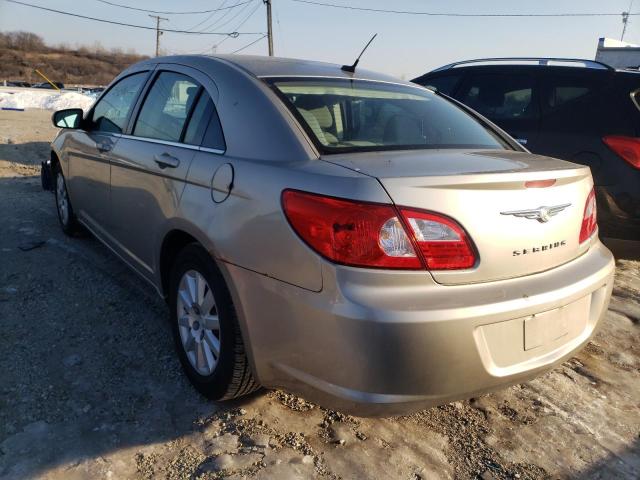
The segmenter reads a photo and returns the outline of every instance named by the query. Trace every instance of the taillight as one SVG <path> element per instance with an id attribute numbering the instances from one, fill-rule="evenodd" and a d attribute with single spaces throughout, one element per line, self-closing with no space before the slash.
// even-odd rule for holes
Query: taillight
<path id="1" fill-rule="evenodd" d="M 333 262 L 353 266 L 399 269 L 445 269 L 468 268 L 474 265 L 475 257 L 468 238 L 463 229 L 453 220 L 436 214 L 406 209 L 397 210 L 393 205 L 348 200 L 291 190 L 285 190 L 282 195 L 283 210 L 293 229 L 313 250 Z"/>
<path id="2" fill-rule="evenodd" d="M 640 169 L 640 138 L 614 135 L 610 135 L 603 138 L 603 142 L 619 156 L 636 169 Z"/>
<path id="3" fill-rule="evenodd" d="M 401 208 L 401 213 L 406 222 L 410 226 L 414 238 L 422 254 L 428 269 L 435 270 L 465 269 L 473 267 L 476 261 L 476 257 L 471 242 L 466 233 L 458 223 L 447 217 L 430 212 Z"/>
<path id="4" fill-rule="evenodd" d="M 587 198 L 585 206 L 579 239 L 579 243 L 582 243 L 589 239 L 595 231 L 597 226 L 597 214 L 596 203 L 595 190 L 593 187 Z"/>

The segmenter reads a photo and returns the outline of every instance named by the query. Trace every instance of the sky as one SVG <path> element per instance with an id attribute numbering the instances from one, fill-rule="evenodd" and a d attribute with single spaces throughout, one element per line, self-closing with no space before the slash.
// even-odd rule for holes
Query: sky
<path id="1" fill-rule="evenodd" d="M 273 0 L 274 53 L 279 56 L 326 61 L 340 64 L 351 63 L 374 33 L 379 34 L 359 63 L 361 67 L 409 79 L 439 66 L 463 59 L 506 56 L 550 56 L 594 59 L 599 36 L 619 39 L 622 31 L 621 16 L 512 18 L 484 18 L 436 17 L 355 11 L 298 3 L 292 0 Z M 149 55 L 155 52 L 155 32 L 99 23 L 38 10 L 0 0 L 0 31 L 26 30 L 41 35 L 47 43 L 75 46 L 100 44 L 107 48 L 116 47 Z M 321 2 L 371 8 L 454 13 L 621 13 L 629 9 L 630 0 L 543 0 L 520 2 L 509 0 L 450 0 L 446 2 L 431 0 L 316 0 Z M 241 35 L 236 38 L 208 35 L 189 35 L 166 32 L 161 39 L 162 53 L 211 53 L 214 49 L 219 53 L 229 53 L 259 39 L 261 35 Z M 96 0 L 23 0 L 28 3 L 89 16 L 153 27 L 155 22 L 148 14 L 104 4 Z M 246 5 L 218 12 L 197 28 L 225 32 L 266 32 L 266 9 L 261 0 L 251 0 Z M 242 0 L 110 0 L 116 3 L 152 10 L 175 11 L 198 11 L 236 4 Z M 167 15 L 168 21 L 161 24 L 167 29 L 189 30 L 212 14 Z M 640 43 L 640 16 L 630 18 L 625 37 L 626 42 Z M 267 40 L 263 39 L 242 51 L 243 54 L 267 55 Z M 640 0 L 632 10 L 640 13 Z"/>

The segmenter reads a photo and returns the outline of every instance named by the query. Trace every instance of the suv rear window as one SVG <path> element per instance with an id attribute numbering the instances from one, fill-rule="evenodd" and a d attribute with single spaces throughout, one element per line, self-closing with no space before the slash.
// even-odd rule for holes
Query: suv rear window
<path id="1" fill-rule="evenodd" d="M 505 149 L 506 145 L 497 134 L 460 108 L 429 90 L 416 87 L 358 80 L 326 79 L 310 78 L 309 79 L 275 80 L 272 85 L 323 153 L 335 153 L 347 151 L 362 151 L 404 149 L 470 148 Z"/>
<path id="2" fill-rule="evenodd" d="M 552 112 L 560 108 L 573 109 L 578 104 L 585 102 L 590 103 L 592 94 L 601 89 L 604 79 L 599 76 L 591 75 L 564 75 L 548 75 L 544 82 L 545 87 L 542 96 L 542 107 L 544 113 Z"/>
<path id="3" fill-rule="evenodd" d="M 533 77 L 525 75 L 477 74 L 469 78 L 462 89 L 456 96 L 461 102 L 479 112 L 483 115 L 495 121 L 510 119 L 532 118 L 537 115 L 536 105 L 533 101 L 533 92 L 535 81 Z"/>
<path id="4" fill-rule="evenodd" d="M 426 87 L 430 87 L 434 88 L 438 91 L 447 95 L 451 96 L 453 93 L 457 85 L 462 77 L 459 73 L 458 75 L 446 75 L 435 77 L 430 78 L 422 79 L 416 82 Z"/>

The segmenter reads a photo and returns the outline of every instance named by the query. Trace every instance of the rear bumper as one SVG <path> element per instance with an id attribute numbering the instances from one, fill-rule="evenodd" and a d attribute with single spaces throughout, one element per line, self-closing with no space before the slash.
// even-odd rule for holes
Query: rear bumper
<path id="1" fill-rule="evenodd" d="M 607 308 L 613 284 L 614 261 L 610 252 L 597 240 L 588 252 L 572 262 L 549 271 L 521 278 L 472 285 L 444 286 L 437 284 L 424 272 L 387 272 L 325 265 L 323 269 L 323 288 L 321 292 L 310 292 L 234 266 L 226 265 L 242 326 L 258 380 L 266 387 L 283 387 L 312 401 L 361 416 L 399 414 L 468 397 L 535 377 L 568 358 L 589 340 Z"/>

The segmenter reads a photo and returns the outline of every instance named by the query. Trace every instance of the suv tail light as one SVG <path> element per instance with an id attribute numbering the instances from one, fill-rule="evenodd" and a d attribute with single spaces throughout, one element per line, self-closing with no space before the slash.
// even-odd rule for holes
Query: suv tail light
<path id="1" fill-rule="evenodd" d="M 353 266 L 398 269 L 454 269 L 469 268 L 475 264 L 475 256 L 468 237 L 462 228 L 453 220 L 436 214 L 408 209 L 397 209 L 391 205 L 341 199 L 293 190 L 285 190 L 282 195 L 283 210 L 293 229 L 313 250 L 333 262 Z"/>
<path id="2" fill-rule="evenodd" d="M 589 194 L 586 201 L 580 234 L 579 239 L 579 243 L 583 243 L 590 238 L 596 229 L 597 225 L 597 213 L 595 193 L 595 186 Z"/>
<path id="3" fill-rule="evenodd" d="M 640 138 L 622 136 L 612 135 L 603 137 L 603 142 L 613 151 L 619 156 L 636 169 L 640 169 Z"/>

